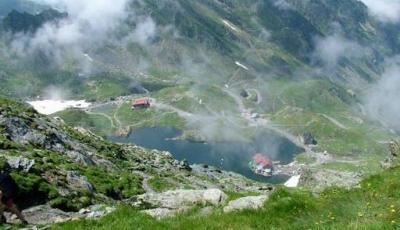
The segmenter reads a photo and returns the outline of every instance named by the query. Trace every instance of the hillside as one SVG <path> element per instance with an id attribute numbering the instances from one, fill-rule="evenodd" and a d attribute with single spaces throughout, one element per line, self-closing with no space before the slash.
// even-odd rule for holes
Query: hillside
<path id="1" fill-rule="evenodd" d="M 80 1 L 58 0 L 5 0 L 0 2 L 0 159 L 3 169 L 8 163 L 13 169 L 12 175 L 21 187 L 18 202 L 32 223 L 39 225 L 76 220 L 53 228 L 109 228 L 113 226 L 123 229 L 136 224 L 139 228 L 211 228 L 332 229 L 397 228 L 400 206 L 396 192 L 399 169 L 387 159 L 388 151 L 394 160 L 398 154 L 397 140 L 400 132 L 399 112 L 400 28 L 400 4 L 394 1 L 348 0 L 95 0 Z M 258 154 L 264 156 L 271 170 L 268 178 L 252 166 Z M 138 101 L 147 101 L 146 109 L 133 106 Z"/>
<path id="2" fill-rule="evenodd" d="M 217 209 L 204 218 L 201 207 L 193 211 L 176 217 L 160 221 L 156 221 L 128 207 L 121 207 L 114 213 L 98 221 L 78 221 L 57 226 L 53 229 L 107 229 L 111 228 L 124 229 L 134 226 L 138 229 L 223 229 L 227 228 L 232 229 L 395 229 L 399 228 L 400 212 L 400 206 L 398 193 L 400 169 L 395 168 L 362 181 L 360 188 L 355 188 L 350 190 L 334 187 L 326 190 L 317 198 L 306 190 L 297 190 L 279 189 L 271 195 L 269 199 L 260 210 L 255 211 L 249 210 L 226 214 L 222 209 Z"/>
<path id="3" fill-rule="evenodd" d="M 45 223 L 68 217 L 67 213 L 62 214 L 58 211 L 52 211 L 48 208 L 55 208 L 65 211 L 78 211 L 93 204 L 104 204 L 113 206 L 121 202 L 128 204 L 130 199 L 145 192 L 164 191 L 168 189 L 192 189 L 221 188 L 228 192 L 242 193 L 259 192 L 268 185 L 254 182 L 236 174 L 223 172 L 211 167 L 196 166 L 190 167 L 187 163 L 174 160 L 169 153 L 142 149 L 136 146 L 113 144 L 85 130 L 71 128 L 56 120 L 39 115 L 31 108 L 26 105 L 2 98 L 0 102 L 0 151 L 2 167 L 6 166 L 5 161 L 13 168 L 12 175 L 22 189 L 16 200 L 22 208 L 31 208 L 42 204 L 31 219 L 32 223 Z M 43 219 L 46 215 L 50 215 L 49 220 Z"/>
<path id="4" fill-rule="evenodd" d="M 22 189 L 16 201 L 24 208 L 30 222 L 40 224 L 50 223 L 88 216 L 100 216 L 109 211 L 101 211 L 90 204 L 105 204 L 107 210 L 117 205 L 117 210 L 103 219 L 72 222 L 53 227 L 57 229 L 108 229 L 112 227 L 118 229 L 124 229 L 134 225 L 139 229 L 189 228 L 200 229 L 208 228 L 217 229 L 228 227 L 235 229 L 268 227 L 283 229 L 325 228 L 338 229 L 392 228 L 398 225 L 400 203 L 397 191 L 399 186 L 398 179 L 400 171 L 396 166 L 398 162 L 398 147 L 392 147 L 391 169 L 362 181 L 359 188 L 348 189 L 336 187 L 332 187 L 320 192 L 318 198 L 306 189 L 289 189 L 278 187 L 272 194 L 266 185 L 253 182 L 237 175 L 216 170 L 211 167 L 191 166 L 175 160 L 168 153 L 146 150 L 135 146 L 112 144 L 82 129 L 73 129 L 56 120 L 39 115 L 35 111 L 23 104 L 5 99 L 0 100 L 0 120 L 1 134 L 0 151 L 2 162 L 8 161 L 13 168 L 12 175 Z M 203 191 L 198 189 L 211 188 L 220 188 L 228 194 L 227 198 L 210 202 L 220 202 L 224 205 L 237 199 L 248 199 L 254 197 L 266 197 L 257 202 L 267 199 L 267 203 L 245 203 L 252 201 L 243 200 L 232 210 L 240 210 L 243 204 L 247 207 L 262 207 L 256 211 L 241 211 L 232 213 L 221 207 L 205 208 L 206 203 L 196 200 L 195 196 L 188 201 L 180 200 L 179 193 L 186 194 L 184 190 L 174 190 L 180 188 L 185 189 L 192 194 Z M 154 215 L 163 218 L 170 216 L 155 207 L 166 205 L 167 210 L 173 211 L 174 205 L 182 205 L 189 201 L 195 205 L 194 209 L 172 218 L 156 221 L 139 211 L 151 207 L 158 211 Z M 60 211 L 77 211 L 89 206 L 85 214 L 64 213 Z M 169 189 L 173 189 L 177 196 L 167 196 Z M 142 206 L 142 201 L 151 202 Z M 144 196 L 138 195 L 147 192 Z"/>

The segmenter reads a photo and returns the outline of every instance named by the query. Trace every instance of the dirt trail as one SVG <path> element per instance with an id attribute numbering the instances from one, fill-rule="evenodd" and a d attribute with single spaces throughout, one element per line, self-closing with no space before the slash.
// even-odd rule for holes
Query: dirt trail
<path id="1" fill-rule="evenodd" d="M 113 115 L 114 120 L 117 122 L 119 128 L 122 128 L 122 124 L 118 117 L 118 114 L 117 114 L 119 110 L 123 104 L 123 102 L 119 102 L 118 105 L 118 106 Z"/>
<path id="2" fill-rule="evenodd" d="M 334 124 L 338 127 L 342 129 L 348 130 L 349 128 L 341 123 L 337 120 L 336 119 L 325 114 L 319 114 L 321 115 L 325 118 L 332 122 Z"/>
<path id="3" fill-rule="evenodd" d="M 306 152 L 312 151 L 311 148 L 303 144 L 300 139 L 296 136 L 284 130 L 279 128 L 268 120 L 267 119 L 258 117 L 259 118 L 253 118 L 246 108 L 243 102 L 241 97 L 235 94 L 227 89 L 223 89 L 224 93 L 225 92 L 233 98 L 237 104 L 239 111 L 240 111 L 243 118 L 248 121 L 250 126 L 262 126 L 275 132 L 284 137 L 288 139 L 296 145 L 301 148 L 305 149 Z"/>
<path id="4" fill-rule="evenodd" d="M 108 115 L 104 113 L 97 112 L 93 112 L 89 110 L 87 110 L 86 113 L 90 115 L 97 115 L 102 116 L 106 118 L 110 121 L 111 125 L 113 128 L 117 128 L 115 124 L 114 125 L 114 121 L 113 118 Z"/>
<path id="5" fill-rule="evenodd" d="M 145 191 L 147 193 L 156 193 L 153 188 L 149 185 L 148 181 L 153 178 L 153 177 L 140 171 L 133 171 L 133 173 L 137 174 L 143 177 L 142 183 L 142 187 Z"/>

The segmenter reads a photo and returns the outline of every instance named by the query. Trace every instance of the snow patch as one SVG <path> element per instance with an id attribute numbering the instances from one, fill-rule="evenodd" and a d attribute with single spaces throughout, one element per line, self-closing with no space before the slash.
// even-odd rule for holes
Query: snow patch
<path id="1" fill-rule="evenodd" d="M 293 176 L 286 182 L 285 182 L 284 186 L 291 188 L 294 188 L 298 186 L 300 179 L 301 175 L 295 175 L 297 176 Z"/>
<path id="2" fill-rule="evenodd" d="M 68 108 L 78 108 L 82 109 L 87 108 L 92 104 L 90 103 L 89 103 L 84 100 L 69 100 L 65 101 L 61 100 L 42 100 L 40 101 L 28 101 L 27 103 L 34 107 L 35 110 L 40 113 L 45 115 L 49 115 L 57 112 L 62 111 Z"/>
<path id="3" fill-rule="evenodd" d="M 240 67 L 246 70 L 248 70 L 250 69 L 246 66 L 237 61 L 236 60 L 235 64 Z"/>
<path id="4" fill-rule="evenodd" d="M 238 28 L 237 28 L 230 22 L 226 20 L 222 20 L 222 21 L 227 27 L 236 32 L 240 32 Z"/>
<path id="5" fill-rule="evenodd" d="M 90 56 L 89 54 L 85 53 L 84 52 L 84 56 L 91 62 L 93 62 L 93 60 Z"/>

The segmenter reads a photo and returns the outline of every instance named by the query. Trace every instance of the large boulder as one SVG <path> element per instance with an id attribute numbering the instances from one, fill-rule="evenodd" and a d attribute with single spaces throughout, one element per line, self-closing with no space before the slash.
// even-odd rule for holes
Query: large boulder
<path id="1" fill-rule="evenodd" d="M 40 205 L 42 206 L 37 206 L 27 209 L 22 212 L 25 217 L 30 224 L 39 225 L 44 225 L 64 222 L 72 220 L 78 219 L 82 216 L 77 213 L 75 213 L 65 212 L 58 209 L 51 208 L 50 206 L 46 205 Z M 8 213 L 5 214 L 8 223 L 17 223 L 20 221 L 15 218 L 15 215 L 11 215 Z"/>
<path id="2" fill-rule="evenodd" d="M 227 206 L 224 207 L 223 211 L 226 213 L 235 211 L 239 211 L 247 209 L 258 209 L 262 208 L 265 202 L 267 201 L 268 197 L 267 195 L 262 195 L 260 196 L 253 196 L 243 197 L 229 202 Z"/>
<path id="3" fill-rule="evenodd" d="M 92 185 L 85 176 L 80 175 L 78 172 L 74 171 L 68 171 L 66 176 L 66 180 L 68 184 L 68 185 L 72 190 L 85 191 L 93 192 L 93 187 Z"/>
<path id="4" fill-rule="evenodd" d="M 155 207 L 160 208 L 175 209 L 179 209 L 183 207 L 193 206 L 199 204 L 205 205 L 210 204 L 216 206 L 222 205 L 227 198 L 226 194 L 222 191 L 218 189 L 209 189 L 205 190 L 174 190 L 168 191 L 161 193 L 148 193 L 138 196 L 137 200 L 136 205 L 146 204 Z"/>

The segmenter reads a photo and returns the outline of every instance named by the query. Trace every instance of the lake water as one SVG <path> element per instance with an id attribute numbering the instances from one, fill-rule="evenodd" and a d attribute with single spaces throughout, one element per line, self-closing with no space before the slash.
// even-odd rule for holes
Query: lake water
<path id="1" fill-rule="evenodd" d="M 293 161 L 294 156 L 303 151 L 287 139 L 268 132 L 260 132 L 251 142 L 231 142 L 203 143 L 184 140 L 176 140 L 173 138 L 178 137 L 182 134 L 180 130 L 172 128 L 156 127 L 158 128 L 142 128 L 136 130 L 126 137 L 111 136 L 108 139 L 115 142 L 126 143 L 133 143 L 139 146 L 151 149 L 155 149 L 163 151 L 169 151 L 177 160 L 182 160 L 186 159 L 190 164 L 205 164 L 218 167 L 224 170 L 239 173 L 251 179 L 263 182 L 276 183 L 284 183 L 289 177 L 283 176 L 264 177 L 253 173 L 248 166 L 249 161 L 251 161 L 252 157 L 255 153 L 264 153 L 268 155 L 275 161 L 279 161 L 283 164 L 287 164 Z"/>

